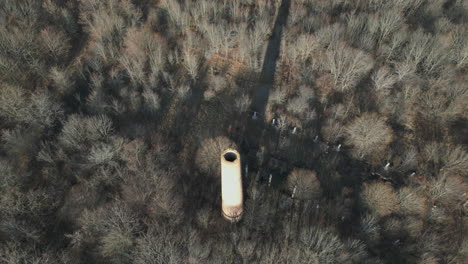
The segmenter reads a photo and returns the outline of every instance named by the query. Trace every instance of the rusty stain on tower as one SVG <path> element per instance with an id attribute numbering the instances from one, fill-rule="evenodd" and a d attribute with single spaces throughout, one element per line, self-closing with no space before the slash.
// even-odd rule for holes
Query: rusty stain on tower
<path id="1" fill-rule="evenodd" d="M 232 222 L 236 222 L 240 220 L 243 212 L 243 195 L 242 188 L 241 165 L 240 155 L 236 150 L 232 149 L 226 149 L 221 155 L 221 185 L 222 205 L 222 213 L 225 218 Z"/>

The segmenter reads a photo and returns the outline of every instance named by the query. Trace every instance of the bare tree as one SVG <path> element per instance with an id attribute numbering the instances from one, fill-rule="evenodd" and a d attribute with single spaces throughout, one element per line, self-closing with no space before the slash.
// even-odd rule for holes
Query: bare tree
<path id="1" fill-rule="evenodd" d="M 443 40 L 439 38 L 439 39 L 434 40 L 428 48 L 427 53 L 422 64 L 425 71 L 428 76 L 440 74 L 442 70 L 448 63 L 452 54 L 450 51 L 452 48 L 451 43 L 447 45 L 442 43 Z"/>
<path id="2" fill-rule="evenodd" d="M 326 48 L 330 46 L 335 45 L 335 43 L 339 43 L 344 40 L 345 40 L 345 28 L 342 24 L 338 23 L 336 23 L 322 28 L 316 32 L 316 41 L 322 46 L 320 47 Z"/>
<path id="3" fill-rule="evenodd" d="M 51 27 L 47 27 L 40 32 L 40 37 L 41 43 L 44 48 L 48 53 L 49 56 L 55 61 L 64 61 L 64 57 L 66 56 L 68 52 L 71 47 L 69 39 L 65 34 L 65 33 L 57 29 Z"/>
<path id="4" fill-rule="evenodd" d="M 62 96 L 70 94 L 70 93 L 73 89 L 74 82 L 69 71 L 66 69 L 61 69 L 57 67 L 52 67 L 50 70 L 49 77 L 52 81 L 52 84 L 55 89 L 59 95 L 63 95 Z"/>
<path id="5" fill-rule="evenodd" d="M 366 216 L 361 218 L 360 226 L 366 240 L 372 243 L 377 243 L 380 239 L 380 226 L 379 226 L 377 217 L 371 214 L 367 214 Z"/>
<path id="6" fill-rule="evenodd" d="M 461 146 L 457 146 L 449 150 L 447 148 L 443 157 L 444 166 L 443 167 L 444 170 L 455 173 L 463 173 L 467 171 L 468 171 L 468 154 L 465 149 Z"/>
<path id="7" fill-rule="evenodd" d="M 370 211 L 374 214 L 379 217 L 383 217 L 393 213 L 397 212 L 399 206 L 399 202 L 398 197 L 391 185 L 386 183 L 380 182 L 373 183 L 364 183 L 361 193 L 361 198 Z"/>
<path id="8" fill-rule="evenodd" d="M 288 101 L 287 107 L 288 111 L 289 111 L 295 114 L 302 115 L 305 113 L 309 106 L 309 105 L 308 101 L 303 98 L 304 97 L 298 96 L 300 97 L 296 97 Z"/>
<path id="9" fill-rule="evenodd" d="M 351 42 L 355 47 L 359 47 L 369 52 L 375 45 L 375 37 L 369 30 L 369 17 L 352 13 L 350 14 L 346 14 L 345 18 L 346 24 L 346 29 L 344 33 L 346 36 L 347 40 Z"/>
<path id="10" fill-rule="evenodd" d="M 251 104 L 251 99 L 249 95 L 244 94 L 237 98 L 236 99 L 235 105 L 238 110 L 239 113 L 242 113 L 246 112 L 249 108 Z"/>
<path id="11" fill-rule="evenodd" d="M 199 68 L 200 66 L 200 59 L 199 55 L 195 52 L 193 51 L 189 51 L 186 47 L 183 52 L 183 60 L 184 66 L 188 73 L 191 78 L 194 79 L 197 77 Z"/>
<path id="12" fill-rule="evenodd" d="M 284 52 L 285 52 L 287 57 L 292 60 L 292 62 L 302 65 L 307 61 L 307 59 L 311 58 L 317 50 L 319 45 L 316 40 L 312 35 L 308 34 L 300 34 L 299 37 L 285 43 L 287 46 L 283 47 Z"/>
<path id="13" fill-rule="evenodd" d="M 426 197 L 417 190 L 409 187 L 403 187 L 398 192 L 398 196 L 400 200 L 400 206 L 402 211 L 406 214 L 411 214 L 416 215 L 424 218 L 427 214 L 429 209 L 429 205 L 427 197 Z"/>
<path id="14" fill-rule="evenodd" d="M 402 56 L 401 51 L 404 45 L 408 38 L 408 30 L 403 27 L 396 32 L 391 36 L 387 44 L 387 42 L 382 43 L 379 45 L 380 51 L 386 58 L 387 60 L 392 59 L 400 59 Z"/>
<path id="15" fill-rule="evenodd" d="M 117 162 L 118 154 L 122 146 L 122 140 L 115 140 L 108 144 L 102 143 L 94 145 L 91 147 L 88 159 L 91 164 L 98 165 L 105 165 L 116 166 Z"/>
<path id="16" fill-rule="evenodd" d="M 378 92 L 384 96 L 390 95 L 389 94 L 389 89 L 397 82 L 397 78 L 393 75 L 388 67 L 381 67 L 378 71 L 373 74 L 372 79 L 374 86 Z"/>
<path id="17" fill-rule="evenodd" d="M 287 95 L 286 92 L 280 89 L 276 89 L 269 95 L 268 102 L 270 104 L 276 104 L 280 105 L 284 103 L 286 100 Z"/>
<path id="18" fill-rule="evenodd" d="M 315 172 L 310 170 L 304 169 L 295 169 L 287 176 L 287 187 L 288 189 L 296 199 L 303 199 L 305 200 L 318 198 L 321 194 L 320 182 L 317 177 Z"/>
<path id="19" fill-rule="evenodd" d="M 365 157 L 370 158 L 375 157 L 376 160 L 384 153 L 389 143 L 392 141 L 393 135 L 391 128 L 385 123 L 385 120 L 375 114 L 369 113 L 364 113 L 361 117 L 357 118 L 348 125 L 345 130 L 347 142 L 353 146 L 353 154 L 357 157 L 361 159 Z M 381 153 L 380 156 L 376 154 Z"/>
<path id="20" fill-rule="evenodd" d="M 418 238 L 423 231 L 424 230 L 425 222 L 421 218 L 417 217 L 409 216 L 410 217 L 406 217 L 403 221 L 403 226 L 406 228 L 404 228 L 409 234 L 412 238 Z"/>
<path id="21" fill-rule="evenodd" d="M 338 259 L 340 259 L 341 255 L 346 251 L 346 247 L 335 232 L 324 228 L 311 226 L 302 230 L 299 237 L 305 248 L 305 249 L 310 250 L 309 254 L 310 257 L 314 256 L 316 259 L 316 263 L 334 263 Z"/>
<path id="22" fill-rule="evenodd" d="M 423 31 L 419 29 L 410 36 L 408 45 L 406 47 L 403 52 L 405 61 L 407 64 L 418 65 L 424 60 L 428 53 L 427 53 L 432 43 L 432 37 L 428 34 L 424 33 Z"/>
<path id="23" fill-rule="evenodd" d="M 379 44 L 385 41 L 397 30 L 402 26 L 404 22 L 401 13 L 393 9 L 385 10 L 385 12 L 380 12 L 372 16 L 369 23 L 370 27 L 370 31 L 377 36 L 376 38 Z"/>
<path id="24" fill-rule="evenodd" d="M 131 259 L 130 253 L 133 248 L 133 243 L 132 234 L 124 231 L 118 230 L 111 230 L 109 233 L 105 234 L 102 240 L 102 245 L 100 249 L 101 253 L 104 257 L 108 258 L 114 263 L 130 263 Z"/>
<path id="25" fill-rule="evenodd" d="M 152 89 L 148 88 L 145 88 L 143 93 L 142 94 L 144 101 L 145 108 L 151 113 L 155 113 L 159 110 L 160 106 L 160 98 L 156 92 Z"/>
<path id="26" fill-rule="evenodd" d="M 394 5 L 400 10 L 404 12 L 407 16 L 413 14 L 424 2 L 424 0 L 396 0 L 398 1 L 394 1 Z"/>
<path id="27" fill-rule="evenodd" d="M 253 240 L 240 240 L 236 247 L 238 249 L 237 250 L 242 257 L 243 263 L 251 263 L 249 262 L 255 250 L 257 245 L 257 241 Z"/>
<path id="28" fill-rule="evenodd" d="M 220 53 L 225 56 L 229 56 L 229 52 L 233 47 L 235 40 L 232 36 L 233 29 L 231 28 L 232 26 L 228 24 L 220 24 L 214 25 L 206 23 L 201 25 L 203 25 L 203 29 L 208 40 L 211 46 L 211 50 L 210 54 L 213 53 Z"/>
<path id="29" fill-rule="evenodd" d="M 158 226 L 158 228 L 151 228 L 136 241 L 136 249 L 134 263 L 138 264 L 157 263 L 162 263 L 173 264 L 184 263 L 186 259 L 186 255 L 182 248 L 184 245 L 184 239 L 176 234 L 166 226 Z"/>
<path id="30" fill-rule="evenodd" d="M 362 51 L 357 51 L 343 45 L 334 44 L 329 46 L 326 53 L 327 58 L 324 64 L 327 70 L 329 70 L 333 77 L 334 85 L 342 92 L 352 89 L 357 83 L 373 66 L 373 61 L 371 57 Z"/>
<path id="31" fill-rule="evenodd" d="M 103 140 L 108 139 L 113 133 L 112 123 L 110 119 L 105 116 L 98 116 L 86 118 L 87 117 L 81 117 L 77 115 L 71 115 L 67 120 L 64 125 L 61 133 L 59 137 L 59 142 L 65 147 L 73 149 L 77 149 L 83 146 L 87 145 L 91 142 L 95 142 L 99 140 Z"/>
<path id="32" fill-rule="evenodd" d="M 442 174 L 435 179 L 431 180 L 428 185 L 429 189 L 429 193 L 432 199 L 437 202 L 446 205 L 444 209 L 453 208 L 460 204 L 460 202 L 464 201 L 468 185 L 461 175 L 450 175 Z"/>
<path id="33" fill-rule="evenodd" d="M 211 252 L 211 247 L 210 242 L 204 241 L 202 240 L 200 232 L 196 231 L 196 230 L 191 228 L 189 232 L 188 251 L 188 263 L 194 264 L 196 263 L 200 263 L 206 261 L 208 257 Z"/>
<path id="34" fill-rule="evenodd" d="M 334 119 L 327 119 L 325 124 L 321 127 L 321 131 L 325 139 L 330 142 L 335 142 L 344 135 L 344 131 L 345 129 L 341 121 Z"/>
<path id="35" fill-rule="evenodd" d="M 229 138 L 220 136 L 218 137 L 212 138 L 202 141 L 196 155 L 195 160 L 198 167 L 204 172 L 209 173 L 213 173 L 220 172 L 220 156 L 222 152 L 228 148 L 235 148 L 235 143 L 230 140 Z"/>

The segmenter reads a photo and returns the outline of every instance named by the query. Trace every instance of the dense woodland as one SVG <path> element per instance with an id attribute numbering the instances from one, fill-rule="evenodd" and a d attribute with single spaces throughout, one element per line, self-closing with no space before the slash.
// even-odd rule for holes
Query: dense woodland
<path id="1" fill-rule="evenodd" d="M 466 0 L 80 0 L 0 0 L 0 264 L 97 263 L 254 263 L 465 264 L 468 258 L 468 18 Z M 244 214 L 240 222 L 230 223 L 221 217 L 220 172 L 220 153 L 229 146 L 239 150 L 243 164 Z"/>

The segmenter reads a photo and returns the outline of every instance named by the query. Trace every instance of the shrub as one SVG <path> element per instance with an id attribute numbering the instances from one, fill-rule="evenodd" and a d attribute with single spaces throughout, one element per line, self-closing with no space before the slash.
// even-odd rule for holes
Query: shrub
<path id="1" fill-rule="evenodd" d="M 361 193 L 361 198 L 364 203 L 370 211 L 374 214 L 379 217 L 383 217 L 393 213 L 397 212 L 399 204 L 398 197 L 391 185 L 385 183 L 379 182 L 374 183 L 364 183 Z"/>
<path id="2" fill-rule="evenodd" d="M 383 155 L 387 148 L 388 144 L 392 141 L 393 135 L 391 128 L 385 123 L 384 119 L 375 114 L 369 113 L 365 113 L 360 117 L 355 119 L 347 126 L 345 130 L 347 142 L 353 146 L 353 155 L 361 159 L 365 158 L 371 158 L 376 161 Z"/>
<path id="3" fill-rule="evenodd" d="M 314 199 L 318 198 L 321 194 L 320 182 L 317 177 L 315 172 L 310 170 L 304 169 L 295 169 L 287 176 L 287 187 L 290 192 L 294 194 L 294 198 L 307 200 L 310 199 Z"/>

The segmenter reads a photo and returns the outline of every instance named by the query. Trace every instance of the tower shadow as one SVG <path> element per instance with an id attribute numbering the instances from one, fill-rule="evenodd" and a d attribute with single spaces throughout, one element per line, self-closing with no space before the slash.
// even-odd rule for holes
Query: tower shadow
<path id="1" fill-rule="evenodd" d="M 262 161 L 263 164 L 267 164 L 268 155 L 264 155 L 269 152 L 268 150 L 268 141 L 266 133 L 265 114 L 271 88 L 273 87 L 276 71 L 276 65 L 279 58 L 280 52 L 283 29 L 286 24 L 289 13 L 290 5 L 291 5 L 290 0 L 282 0 L 275 22 L 270 40 L 269 40 L 265 54 L 259 81 L 253 95 L 252 102 L 250 106 L 252 113 L 256 112 L 255 118 L 249 118 L 244 127 L 241 146 L 243 153 L 247 154 L 247 158 L 244 163 L 252 165 L 258 169 L 261 169 L 262 164 L 258 164 L 259 162 L 257 153 L 263 138 L 266 143 Z"/>
<path id="2" fill-rule="evenodd" d="M 266 50 L 258 87 L 254 92 L 251 106 L 251 110 L 259 113 L 261 118 L 259 121 L 263 121 L 263 117 L 265 112 L 269 96 L 270 90 L 272 88 L 276 71 L 276 65 L 279 57 L 283 28 L 286 24 L 290 6 L 290 0 L 283 0 L 279 9 L 278 14 L 273 29 L 272 35 L 270 39 Z"/>

